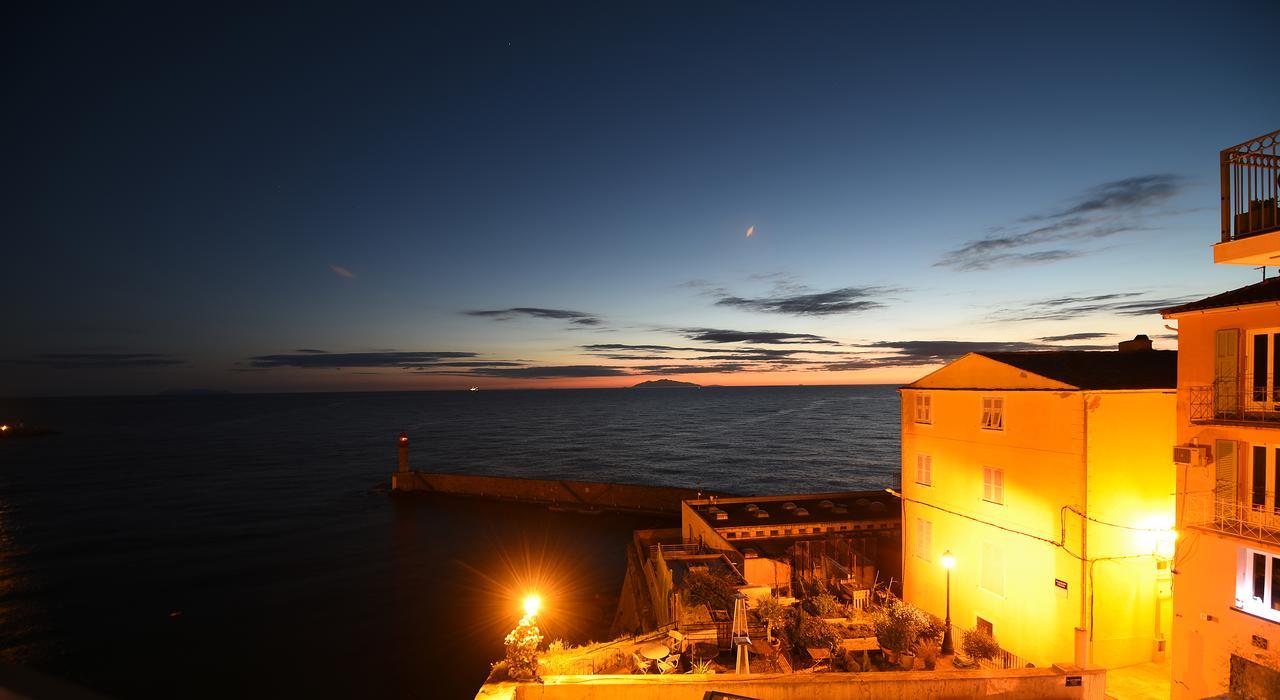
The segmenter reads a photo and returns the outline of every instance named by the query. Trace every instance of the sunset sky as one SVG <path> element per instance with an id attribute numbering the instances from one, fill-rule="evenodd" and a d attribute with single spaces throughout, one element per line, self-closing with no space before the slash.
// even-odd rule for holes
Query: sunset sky
<path id="1" fill-rule="evenodd" d="M 1274 2 L 1158 3 L 895 3 L 810 5 L 747 3 L 471 3 L 373 11 L 363 4 L 256 8 L 31 4 L 5 23 L 6 155 L 0 395 L 126 394 L 201 388 L 236 392 L 624 386 L 663 377 L 707 384 L 901 383 L 971 349 L 1103 348 L 1142 332 L 1173 348 L 1165 322 L 1151 310 L 1257 281 L 1257 269 L 1211 265 L 1209 246 L 1218 238 L 1217 153 L 1225 147 L 1280 127 L 1274 48 L 1280 5 Z"/>

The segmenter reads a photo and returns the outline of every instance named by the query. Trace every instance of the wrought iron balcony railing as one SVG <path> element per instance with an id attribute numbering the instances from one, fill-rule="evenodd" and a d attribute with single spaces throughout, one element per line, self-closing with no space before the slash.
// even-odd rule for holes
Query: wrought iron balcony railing
<path id="1" fill-rule="evenodd" d="M 1211 492 L 1186 494 L 1184 525 L 1217 531 L 1243 538 L 1280 546 L 1280 511 L 1265 505 L 1258 505 L 1222 498 Z"/>
<path id="2" fill-rule="evenodd" d="M 1190 420 L 1196 423 L 1225 422 L 1240 422 L 1272 424 L 1280 426 L 1280 386 L 1272 378 L 1244 375 L 1237 378 L 1219 380 L 1214 385 L 1190 386 Z"/>
<path id="3" fill-rule="evenodd" d="M 1223 243 L 1265 233 L 1280 230 L 1280 131 L 1275 131 L 1224 150 L 1220 152 L 1221 184 L 1221 239 Z"/>

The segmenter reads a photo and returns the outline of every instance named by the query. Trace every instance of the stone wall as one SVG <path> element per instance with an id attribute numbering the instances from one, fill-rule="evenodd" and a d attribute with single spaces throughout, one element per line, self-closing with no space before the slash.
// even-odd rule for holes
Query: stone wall
<path id="1" fill-rule="evenodd" d="M 1104 700 L 1105 670 L 1100 668 L 1083 669 L 1069 665 L 1056 665 L 1051 668 L 996 671 L 960 671 L 796 674 L 776 675 L 756 674 L 748 676 L 688 674 L 661 676 L 558 676 L 545 678 L 543 684 L 522 684 L 515 689 L 514 700 L 701 700 L 705 692 L 713 690 L 763 700 L 912 700 L 918 698 L 976 698 L 1008 700 L 1027 698 Z"/>

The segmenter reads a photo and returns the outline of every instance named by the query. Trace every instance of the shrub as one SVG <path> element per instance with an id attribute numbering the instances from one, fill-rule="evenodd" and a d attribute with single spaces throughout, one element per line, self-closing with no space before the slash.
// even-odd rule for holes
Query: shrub
<path id="1" fill-rule="evenodd" d="M 538 645 L 541 641 L 542 637 L 532 617 L 523 617 L 516 628 L 509 633 L 504 640 L 506 652 L 505 657 L 509 676 L 513 678 L 533 678 L 538 676 Z"/>
<path id="2" fill-rule="evenodd" d="M 808 648 L 833 648 L 841 641 L 841 636 L 834 627 L 825 621 L 809 614 L 800 609 L 796 609 L 789 623 L 788 637 L 793 646 Z"/>
<path id="3" fill-rule="evenodd" d="M 692 662 L 688 673 L 705 674 L 714 672 L 712 659 L 703 659 L 701 660 L 696 660 Z"/>
<path id="4" fill-rule="evenodd" d="M 771 640 L 774 627 L 779 627 L 785 624 L 789 608 L 781 603 L 777 597 L 771 596 L 758 601 L 754 609 L 757 616 L 766 623 L 766 636 Z"/>
<path id="5" fill-rule="evenodd" d="M 921 634 L 928 627 L 928 618 L 924 612 L 905 602 L 894 600 L 878 610 L 873 619 L 873 625 L 878 642 L 885 649 L 896 652 L 908 651 L 914 647 Z"/>
<path id="6" fill-rule="evenodd" d="M 979 630 L 972 630 L 965 633 L 961 647 L 962 652 L 972 660 L 989 660 L 995 658 L 1000 652 L 999 644 L 994 638 Z"/>
<path id="7" fill-rule="evenodd" d="M 925 613 L 926 623 L 920 632 L 919 636 L 920 640 L 927 640 L 935 642 L 940 642 L 946 630 L 946 625 L 945 621 L 931 614 Z"/>
<path id="8" fill-rule="evenodd" d="M 816 613 L 820 617 L 837 617 L 843 615 L 843 606 L 838 602 L 834 596 L 829 593 L 822 593 L 812 599 L 812 603 Z"/>
<path id="9" fill-rule="evenodd" d="M 684 600 L 693 605 L 704 604 L 711 608 L 729 610 L 733 609 L 733 602 L 738 592 L 733 580 L 725 572 L 706 569 L 691 570 L 685 577 L 681 587 Z"/>

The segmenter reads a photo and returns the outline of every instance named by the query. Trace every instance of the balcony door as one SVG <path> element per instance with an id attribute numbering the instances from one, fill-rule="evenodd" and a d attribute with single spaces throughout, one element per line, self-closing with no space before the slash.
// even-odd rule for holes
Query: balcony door
<path id="1" fill-rule="evenodd" d="M 1280 342 L 1280 329 L 1272 329 L 1249 331 L 1246 347 L 1248 373 L 1244 381 L 1249 411 L 1273 411 L 1280 410 Z"/>
<path id="2" fill-rule="evenodd" d="M 1257 525 L 1274 529 L 1280 529 L 1280 445 L 1256 445 L 1250 445 L 1250 487 L 1249 500 L 1251 515 L 1249 520 Z"/>

